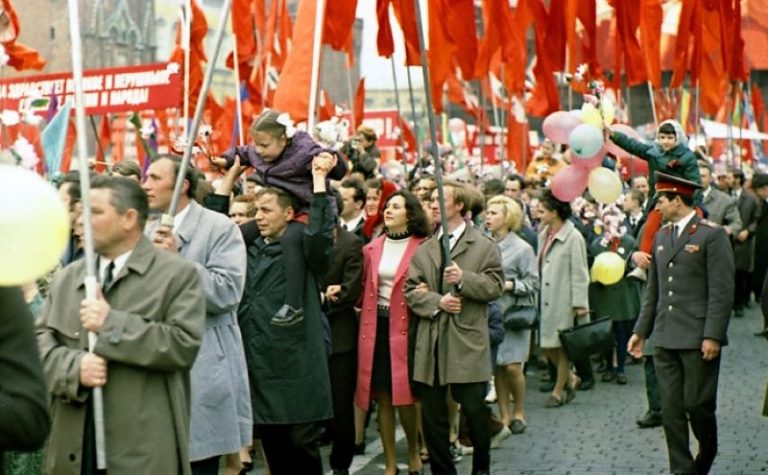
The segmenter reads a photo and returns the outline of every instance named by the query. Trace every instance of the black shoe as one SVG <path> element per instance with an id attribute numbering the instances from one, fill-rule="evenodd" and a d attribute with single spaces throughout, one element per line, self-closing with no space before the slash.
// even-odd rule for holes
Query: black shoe
<path id="1" fill-rule="evenodd" d="M 583 379 L 578 387 L 578 390 L 585 391 L 593 389 L 595 385 L 595 379 L 584 381 Z"/>
<path id="2" fill-rule="evenodd" d="M 333 475 L 349 475 L 349 470 L 345 469 L 340 469 L 342 470 L 333 470 Z"/>
<path id="3" fill-rule="evenodd" d="M 422 467 L 420 470 L 416 470 L 412 471 L 409 470 L 408 474 L 411 475 L 425 475 L 425 470 L 423 466 Z"/>
<path id="4" fill-rule="evenodd" d="M 658 427 L 662 425 L 662 419 L 661 414 L 652 411 L 648 411 L 641 419 L 636 420 L 637 425 L 641 428 L 651 428 Z"/>
<path id="5" fill-rule="evenodd" d="M 616 378 L 616 374 L 612 371 L 607 371 L 602 374 L 601 379 L 602 382 L 611 382 Z"/>
<path id="6" fill-rule="evenodd" d="M 768 329 L 767 329 L 762 330 L 762 331 L 754 333 L 754 336 L 760 337 L 764 337 L 768 338 Z"/>
<path id="7" fill-rule="evenodd" d="M 365 454 L 366 446 L 366 442 L 362 442 L 358 444 L 355 444 L 354 449 L 354 455 L 363 455 Z"/>
<path id="8" fill-rule="evenodd" d="M 618 373 L 616 376 L 616 383 L 620 385 L 625 385 L 629 382 L 628 381 L 626 374 L 622 373 Z"/>
<path id="9" fill-rule="evenodd" d="M 284 304 L 271 320 L 270 323 L 273 325 L 286 327 L 295 325 L 303 321 L 304 317 L 304 313 L 303 309 L 296 309 L 287 304 Z"/>
<path id="10" fill-rule="evenodd" d="M 549 392 L 553 390 L 555 386 L 555 382 L 546 382 L 539 386 L 539 391 L 544 393 Z"/>

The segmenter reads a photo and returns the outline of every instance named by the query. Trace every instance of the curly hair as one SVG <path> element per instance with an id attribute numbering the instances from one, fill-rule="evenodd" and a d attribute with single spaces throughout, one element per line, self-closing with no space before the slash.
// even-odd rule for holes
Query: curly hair
<path id="1" fill-rule="evenodd" d="M 408 231 L 413 235 L 419 237 L 428 237 L 431 233 L 431 229 L 429 221 L 424 211 L 418 198 L 410 192 L 405 190 L 398 190 L 389 196 L 384 203 L 383 209 L 385 209 L 387 204 L 394 198 L 398 196 L 404 197 Z"/>

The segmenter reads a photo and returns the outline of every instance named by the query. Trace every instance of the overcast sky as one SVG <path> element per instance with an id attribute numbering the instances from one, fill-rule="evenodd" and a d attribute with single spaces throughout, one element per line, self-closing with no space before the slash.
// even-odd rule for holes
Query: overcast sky
<path id="1" fill-rule="evenodd" d="M 376 42 L 378 27 L 374 0 L 359 0 L 357 10 L 357 17 L 364 20 L 361 59 L 361 73 L 366 79 L 366 88 L 373 89 L 393 89 L 393 83 L 390 60 L 379 56 L 377 51 Z M 392 13 L 390 11 L 390 19 L 392 27 L 395 49 L 394 55 L 396 66 L 398 88 L 407 89 L 407 73 L 404 64 L 405 58 L 404 53 L 402 32 Z M 412 67 L 411 76 L 415 87 L 420 87 L 422 83 L 422 76 L 418 68 Z M 420 0 L 422 11 L 422 17 L 426 19 L 425 9 L 427 0 Z M 424 35 L 428 34 L 425 28 Z"/>

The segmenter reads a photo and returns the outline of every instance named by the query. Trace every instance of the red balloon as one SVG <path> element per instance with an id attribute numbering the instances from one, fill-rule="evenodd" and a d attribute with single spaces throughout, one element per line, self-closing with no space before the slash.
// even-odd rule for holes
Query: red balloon
<path id="1" fill-rule="evenodd" d="M 573 165 L 569 165 L 557 173 L 552 179 L 550 187 L 554 196 L 561 201 L 568 202 L 572 201 L 583 193 L 587 186 L 589 174 L 589 170 L 585 168 L 579 167 Z"/>
<path id="2" fill-rule="evenodd" d="M 542 127 L 544 135 L 554 143 L 559 144 L 568 143 L 568 138 L 572 130 L 583 122 L 580 117 L 565 111 L 557 111 L 547 116 L 544 121 Z"/>
<path id="3" fill-rule="evenodd" d="M 591 157 L 587 157 L 583 158 L 575 154 L 571 154 L 572 165 L 579 168 L 583 168 L 589 171 L 590 170 L 597 167 L 602 165 L 603 160 L 607 154 L 605 145 L 598 153 Z"/>
<path id="4" fill-rule="evenodd" d="M 638 132 L 630 126 L 626 124 L 614 124 L 612 127 L 614 131 L 620 132 L 628 136 L 637 140 L 642 140 Z M 609 139 L 605 144 L 605 148 L 607 152 L 613 155 L 618 158 L 624 158 L 629 156 L 629 153 L 620 148 Z"/>

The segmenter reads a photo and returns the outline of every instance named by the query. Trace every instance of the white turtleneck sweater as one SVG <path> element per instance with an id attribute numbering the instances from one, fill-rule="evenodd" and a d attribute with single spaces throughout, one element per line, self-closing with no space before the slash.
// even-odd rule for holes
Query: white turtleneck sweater
<path id="1" fill-rule="evenodd" d="M 378 305 L 389 307 L 395 277 L 397 270 L 405 252 L 409 242 L 409 238 L 397 239 L 392 239 L 386 236 L 384 244 L 382 255 L 378 270 L 379 279 L 378 292 Z"/>

